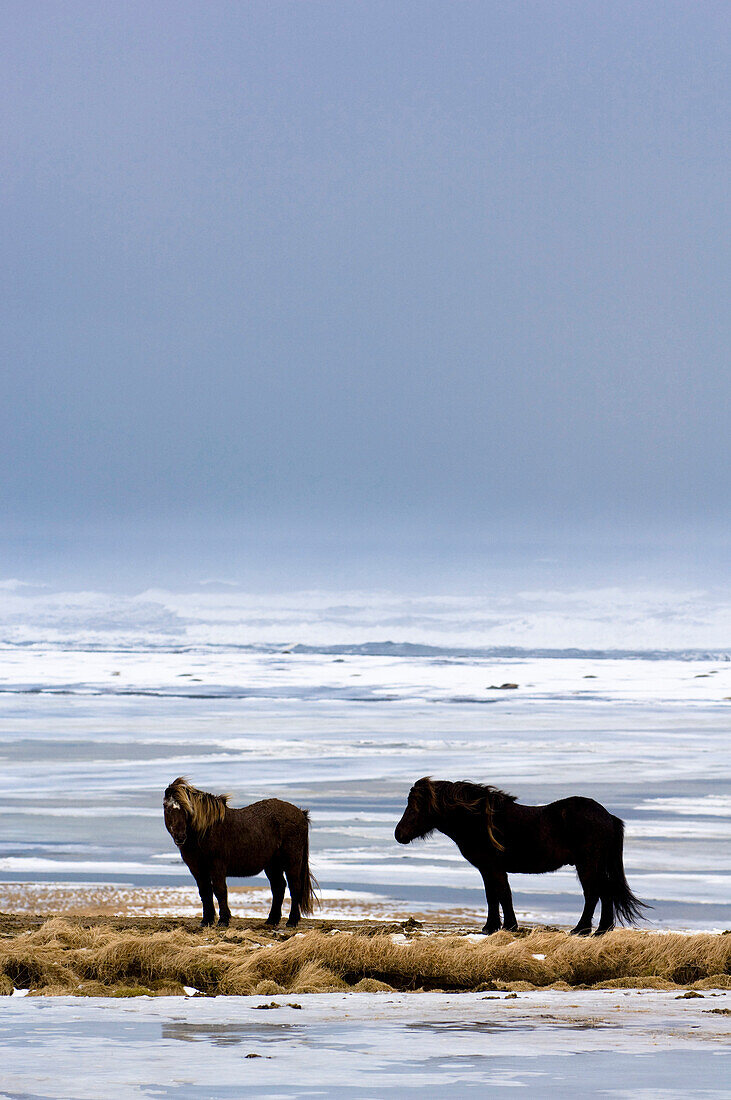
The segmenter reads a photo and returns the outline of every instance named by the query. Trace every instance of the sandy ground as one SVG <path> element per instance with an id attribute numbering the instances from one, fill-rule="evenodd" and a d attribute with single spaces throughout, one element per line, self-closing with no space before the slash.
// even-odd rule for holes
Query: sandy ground
<path id="1" fill-rule="evenodd" d="M 39 922 L 53 915 L 81 917 L 154 918 L 190 918 L 191 928 L 199 922 L 201 909 L 196 887 L 132 887 L 75 883 L 0 883 L 0 929 L 4 921 L 30 917 Z M 485 918 L 478 909 L 466 907 L 451 907 L 438 910 L 413 907 L 399 911 L 387 898 L 382 901 L 338 891 L 324 891 L 315 921 L 307 921 L 308 926 L 345 921 L 369 923 L 375 921 L 400 923 L 412 918 L 433 927 L 479 931 Z M 229 903 L 234 917 L 232 921 L 265 919 L 272 899 L 268 886 L 229 886 Z M 288 903 L 285 899 L 284 913 L 286 917 Z"/>

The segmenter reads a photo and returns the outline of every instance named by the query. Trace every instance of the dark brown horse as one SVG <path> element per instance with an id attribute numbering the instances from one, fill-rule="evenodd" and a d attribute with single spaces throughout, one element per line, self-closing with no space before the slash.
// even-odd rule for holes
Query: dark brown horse
<path id="1" fill-rule="evenodd" d="M 165 824 L 197 884 L 203 907 L 202 926 L 211 925 L 215 922 L 214 893 L 218 901 L 220 926 L 228 926 L 231 915 L 227 900 L 226 876 L 249 877 L 264 871 L 272 888 L 272 904 L 267 923 L 276 926 L 280 921 L 286 881 L 292 898 L 287 926 L 296 926 L 302 913 L 307 915 L 312 912 L 317 884 L 309 870 L 309 818 L 307 812 L 287 802 L 276 799 L 267 799 L 242 808 L 228 807 L 229 795 L 216 795 L 198 790 L 180 776 L 166 789 L 163 801 Z"/>
<path id="2" fill-rule="evenodd" d="M 513 931 L 518 928 L 507 873 L 546 873 L 567 865 L 575 866 L 584 894 L 585 906 L 573 934 L 590 935 L 595 907 L 601 899 L 601 912 L 597 935 L 611 930 L 616 920 L 624 924 L 640 918 L 645 905 L 628 889 L 623 866 L 623 822 L 591 798 L 570 797 L 542 806 L 517 805 L 515 797 L 495 788 L 467 782 L 434 781 L 427 776 L 417 781 L 410 791 L 406 809 L 395 830 L 395 839 L 403 845 L 438 830 L 454 840 L 465 859 L 479 870 L 484 881 L 488 910 L 483 932 L 489 934 L 501 929 L 500 906 L 503 914 L 502 928 Z"/>

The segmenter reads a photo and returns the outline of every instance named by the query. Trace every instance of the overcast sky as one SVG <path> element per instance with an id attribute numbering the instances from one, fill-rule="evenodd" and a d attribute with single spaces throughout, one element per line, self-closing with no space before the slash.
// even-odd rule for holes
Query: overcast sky
<path id="1" fill-rule="evenodd" d="M 45 554 L 84 557 L 93 531 L 164 572 L 178 552 L 197 558 L 219 539 L 226 568 L 236 571 L 236 552 L 274 561 L 283 544 L 335 548 L 354 557 L 417 544 L 438 569 L 462 538 L 509 556 L 514 542 L 573 540 L 580 530 L 610 530 L 618 545 L 647 538 L 683 547 L 688 530 L 728 536 L 730 371 L 728 357 L 728 4 L 694 0 L 443 2 L 308 2 L 6 2 L 2 6 L 2 376 L 0 446 L 6 534 L 0 572 L 12 576 Z"/>

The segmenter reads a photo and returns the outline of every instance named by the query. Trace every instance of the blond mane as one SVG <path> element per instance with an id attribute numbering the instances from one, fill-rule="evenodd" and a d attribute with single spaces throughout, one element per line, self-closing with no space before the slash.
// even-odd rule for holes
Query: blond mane
<path id="1" fill-rule="evenodd" d="M 193 786 L 183 777 L 178 777 L 171 783 L 166 792 L 166 796 L 177 802 L 189 817 L 193 829 L 201 836 L 213 825 L 223 821 L 230 794 L 217 795 L 199 790 Z"/>

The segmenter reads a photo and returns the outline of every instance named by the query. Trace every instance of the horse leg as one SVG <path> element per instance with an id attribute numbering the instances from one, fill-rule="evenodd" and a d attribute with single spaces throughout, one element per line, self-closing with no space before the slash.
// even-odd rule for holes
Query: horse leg
<path id="1" fill-rule="evenodd" d="M 221 866 L 216 865 L 213 869 L 212 874 L 212 888 L 218 902 L 219 910 L 219 925 L 227 928 L 230 922 L 231 914 L 228 904 L 227 897 L 227 887 L 225 869 Z"/>
<path id="2" fill-rule="evenodd" d="M 300 922 L 301 879 L 302 873 L 301 860 L 301 856 L 290 856 L 285 867 L 285 873 L 291 900 L 291 905 L 287 923 L 287 927 L 294 927 Z"/>
<path id="3" fill-rule="evenodd" d="M 280 865 L 271 865 L 265 869 L 265 874 L 269 880 L 272 892 L 272 904 L 266 923 L 275 927 L 279 924 L 281 917 L 282 905 L 285 892 L 285 878 Z"/>
<path id="4" fill-rule="evenodd" d="M 285 872 L 290 893 L 291 903 L 289 915 L 287 921 L 287 927 L 296 927 L 300 920 L 300 913 L 298 881 L 298 876 L 289 869 Z"/>
<path id="5" fill-rule="evenodd" d="M 481 931 L 485 934 L 492 934 L 500 930 L 501 926 L 499 902 L 500 898 L 498 878 L 493 870 L 480 868 L 485 888 L 487 907 L 487 920 Z"/>
<path id="6" fill-rule="evenodd" d="M 570 932 L 574 935 L 590 935 L 592 930 L 592 922 L 594 913 L 599 897 L 599 891 L 596 884 L 596 875 L 586 867 L 577 865 L 576 870 L 584 893 L 585 903 L 584 908 L 577 924 Z"/>
<path id="7" fill-rule="evenodd" d="M 613 929 L 615 925 L 614 920 L 614 904 L 611 891 L 601 891 L 601 903 L 600 920 L 595 935 L 601 935 Z"/>
<path id="8" fill-rule="evenodd" d="M 210 875 L 206 872 L 202 872 L 196 879 L 197 885 L 203 908 L 203 914 L 201 924 L 202 928 L 215 924 L 215 911 L 213 901 L 213 890 Z"/>
<path id="9" fill-rule="evenodd" d="M 512 900 L 512 894 L 506 873 L 502 872 L 501 877 L 503 881 L 500 891 L 500 901 L 503 913 L 503 928 L 507 931 L 518 931 L 518 926 L 517 919 L 514 912 Z"/>

